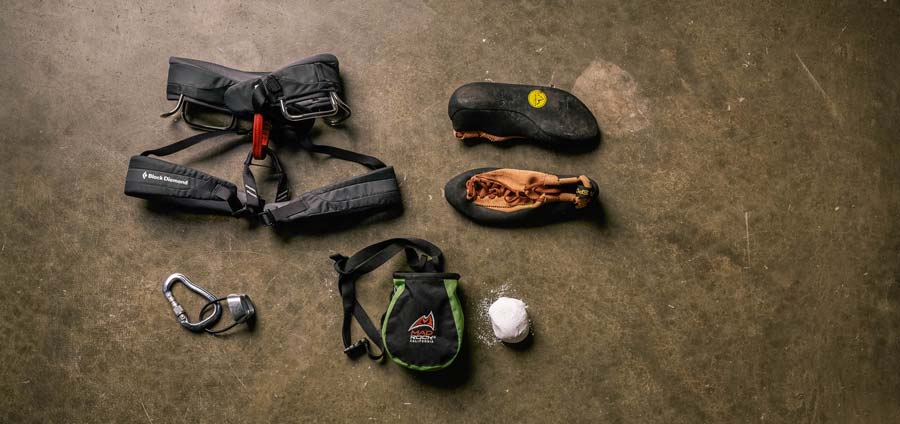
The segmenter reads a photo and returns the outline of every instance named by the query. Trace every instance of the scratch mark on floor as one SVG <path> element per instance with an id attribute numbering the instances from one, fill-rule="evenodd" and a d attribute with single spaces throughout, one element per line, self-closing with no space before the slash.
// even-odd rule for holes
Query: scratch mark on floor
<path id="1" fill-rule="evenodd" d="M 230 253 L 247 254 L 262 255 L 266 255 L 267 253 L 251 251 L 241 250 L 221 250 L 217 251 L 213 251 L 213 253 Z"/>
<path id="2" fill-rule="evenodd" d="M 746 242 L 746 255 L 747 265 L 744 269 L 750 269 L 751 267 L 750 239 L 749 230 L 749 212 L 745 210 L 745 220 Z"/>
<path id="3" fill-rule="evenodd" d="M 840 122 L 842 121 L 841 116 L 836 106 L 815 77 L 811 72 L 807 66 L 797 53 L 795 53 L 795 57 L 796 57 L 809 78 L 817 90 L 823 97 L 827 105 L 832 116 Z"/>
<path id="4" fill-rule="evenodd" d="M 149 414 L 145 406 L 142 401 L 139 401 L 140 405 L 141 405 L 144 412 L 149 422 L 152 424 L 153 422 L 149 415 Z"/>
<path id="5" fill-rule="evenodd" d="M 233 373 L 232 374 L 238 381 L 242 387 L 246 390 L 247 388 L 246 386 L 240 377 Z"/>

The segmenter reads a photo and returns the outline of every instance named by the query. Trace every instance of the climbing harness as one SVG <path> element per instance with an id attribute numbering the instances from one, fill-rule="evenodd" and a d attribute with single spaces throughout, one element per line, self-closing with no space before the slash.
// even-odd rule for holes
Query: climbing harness
<path id="1" fill-rule="evenodd" d="M 371 216 L 397 214 L 403 211 L 399 187 L 393 168 L 374 157 L 335 147 L 311 143 L 309 132 L 315 119 L 322 118 L 328 125 L 337 126 L 351 115 L 350 108 L 343 99 L 342 85 L 337 58 L 329 54 L 320 54 L 293 63 L 274 72 L 246 72 L 203 61 L 170 57 L 166 99 L 176 101 L 176 107 L 161 116 L 172 116 L 180 110 L 182 119 L 193 128 L 207 131 L 163 147 L 146 151 L 130 159 L 125 186 L 126 195 L 203 211 L 257 219 L 268 225 L 292 222 L 327 222 L 331 219 L 354 222 Z M 292 201 L 287 173 L 270 145 L 269 140 L 294 141 L 305 150 L 360 164 L 370 169 L 368 173 L 305 193 Z M 233 183 L 191 168 L 152 157 L 164 157 L 188 148 L 206 140 L 226 134 L 238 134 L 250 138 L 251 148 L 243 164 L 243 191 Z M 275 201 L 268 203 L 260 197 L 251 166 L 263 166 L 255 162 L 269 158 L 273 177 L 278 179 Z"/>
<path id="2" fill-rule="evenodd" d="M 230 294 L 224 298 L 217 297 L 205 289 L 194 283 L 184 275 L 179 273 L 174 273 L 167 278 L 163 284 L 163 295 L 170 304 L 177 319 L 181 326 L 192 332 L 205 332 L 211 334 L 217 334 L 222 333 L 240 324 L 247 323 L 255 317 L 255 307 L 247 294 Z M 176 300 L 172 292 L 173 286 L 180 282 L 191 291 L 208 301 L 202 308 L 199 315 L 201 319 L 196 322 L 191 322 L 183 308 Z M 222 315 L 222 308 L 220 303 L 225 300 L 234 322 L 222 329 L 214 330 L 213 328 L 219 321 Z M 207 316 L 205 312 L 212 307 L 212 313 Z"/>

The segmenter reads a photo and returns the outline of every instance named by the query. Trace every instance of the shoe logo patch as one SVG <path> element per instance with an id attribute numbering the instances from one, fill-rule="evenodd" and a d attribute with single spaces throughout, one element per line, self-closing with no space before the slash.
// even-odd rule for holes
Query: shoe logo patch
<path id="1" fill-rule="evenodd" d="M 547 97 L 545 93 L 538 89 L 530 91 L 527 98 L 529 104 L 534 108 L 538 109 L 544 107 L 547 102 Z"/>
<path id="2" fill-rule="evenodd" d="M 410 334 L 409 343 L 433 343 L 436 338 L 435 334 L 435 322 L 433 313 L 431 310 L 427 315 L 423 315 L 413 322 L 408 331 Z"/>

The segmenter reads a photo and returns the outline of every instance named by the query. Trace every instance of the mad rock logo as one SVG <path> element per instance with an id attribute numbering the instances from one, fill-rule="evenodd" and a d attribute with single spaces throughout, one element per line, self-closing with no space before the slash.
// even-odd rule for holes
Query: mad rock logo
<path id="1" fill-rule="evenodd" d="M 413 323 L 408 330 L 410 334 L 409 343 L 434 343 L 436 336 L 434 335 L 435 327 L 433 312 L 429 312 L 428 314 L 420 317 L 415 321 Z"/>

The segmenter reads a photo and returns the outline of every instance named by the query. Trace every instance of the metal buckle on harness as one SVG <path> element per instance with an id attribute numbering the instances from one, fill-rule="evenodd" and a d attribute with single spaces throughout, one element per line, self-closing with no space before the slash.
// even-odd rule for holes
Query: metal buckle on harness
<path id="1" fill-rule="evenodd" d="M 342 101 L 336 92 L 331 92 L 327 98 L 317 95 L 303 97 L 286 101 L 283 98 L 279 100 L 281 111 L 284 118 L 290 121 L 298 121 L 310 119 L 321 118 L 328 124 L 333 126 L 337 125 L 344 120 L 350 117 L 351 111 L 348 105 Z M 304 109 L 312 109 L 320 106 L 327 100 L 330 104 L 330 108 L 325 110 L 313 110 L 309 112 L 298 114 L 291 114 L 287 109 L 288 106 Z"/>
<path id="2" fill-rule="evenodd" d="M 185 95 L 181 94 L 178 99 L 175 107 L 170 111 L 164 113 L 160 115 L 161 118 L 165 118 L 173 115 L 178 112 L 179 109 L 181 109 L 184 103 L 184 96 Z"/>

